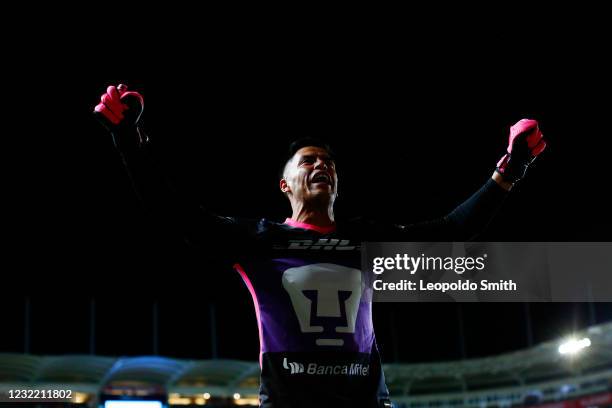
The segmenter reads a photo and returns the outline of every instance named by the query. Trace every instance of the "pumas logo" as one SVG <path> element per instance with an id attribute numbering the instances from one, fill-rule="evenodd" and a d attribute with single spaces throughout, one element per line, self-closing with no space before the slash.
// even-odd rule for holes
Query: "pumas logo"
<path id="1" fill-rule="evenodd" d="M 324 263 L 317 263 L 291 268 L 284 271 L 282 278 L 283 286 L 290 296 L 291 302 L 299 322 L 302 333 L 319 333 L 314 343 L 318 346 L 336 347 L 345 345 L 340 334 L 355 333 L 355 329 L 363 287 L 361 271 L 340 265 Z"/>
<path id="2" fill-rule="evenodd" d="M 360 245 L 351 245 L 350 240 L 330 239 L 320 239 L 318 240 L 289 240 L 288 243 L 274 245 L 275 249 L 305 250 L 336 250 L 343 251 L 360 250 Z"/>
<path id="3" fill-rule="evenodd" d="M 304 373 L 304 365 L 300 363 L 294 362 L 288 362 L 287 358 L 284 358 L 283 363 L 283 368 L 290 370 L 290 374 L 295 374 Z"/>

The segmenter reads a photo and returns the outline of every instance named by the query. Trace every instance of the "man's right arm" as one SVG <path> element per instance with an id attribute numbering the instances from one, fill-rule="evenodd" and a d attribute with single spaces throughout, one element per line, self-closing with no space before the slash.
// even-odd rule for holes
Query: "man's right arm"
<path id="1" fill-rule="evenodd" d="M 209 250 L 211 256 L 236 256 L 236 245 L 247 238 L 247 232 L 230 218 L 213 214 L 186 199 L 174 190 L 154 155 L 153 143 L 140 127 L 140 119 L 144 106 L 142 96 L 137 93 L 127 91 L 127 87 L 122 85 L 118 87 L 110 86 L 101 98 L 101 102 L 95 107 L 94 112 L 103 125 L 109 130 L 127 171 L 133 187 L 141 202 L 155 221 L 163 224 L 163 229 L 180 236 L 189 244 L 206 246 Z M 229 248 L 229 242 L 234 253 L 224 254 L 225 248 Z"/>

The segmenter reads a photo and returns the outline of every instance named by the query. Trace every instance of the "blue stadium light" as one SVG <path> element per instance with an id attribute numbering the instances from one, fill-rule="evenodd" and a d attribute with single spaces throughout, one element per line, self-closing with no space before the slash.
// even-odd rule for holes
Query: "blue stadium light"
<path id="1" fill-rule="evenodd" d="M 111 400 L 105 402 L 104 408 L 163 408 L 162 402 L 158 401 L 133 401 L 135 400 L 129 401 Z"/>

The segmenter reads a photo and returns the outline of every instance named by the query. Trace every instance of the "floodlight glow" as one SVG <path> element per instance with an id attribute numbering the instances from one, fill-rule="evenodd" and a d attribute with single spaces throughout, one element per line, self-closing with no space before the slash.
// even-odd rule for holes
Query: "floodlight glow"
<path id="1" fill-rule="evenodd" d="M 182 397 L 179 393 L 170 393 L 168 397 L 168 403 L 171 405 L 191 405 L 192 401 L 191 398 L 186 397 Z"/>
<path id="2" fill-rule="evenodd" d="M 239 400 L 241 397 L 242 396 L 238 393 L 235 393 L 233 396 L 233 397 L 235 400 Z"/>
<path id="3" fill-rule="evenodd" d="M 203 395 L 204 399 L 208 400 L 209 399 L 211 398 L 211 394 L 209 393 L 204 393 Z"/>
<path id="4" fill-rule="evenodd" d="M 559 353 L 563 355 L 568 354 L 575 354 L 580 351 L 591 345 L 591 342 L 589 338 L 584 338 L 579 340 L 573 339 L 569 340 L 566 342 L 560 345 L 558 349 Z"/>
<path id="5" fill-rule="evenodd" d="M 81 404 L 86 403 L 89 399 L 89 394 L 86 393 L 76 392 L 74 393 L 73 394 L 73 402 L 76 404 Z"/>
<path id="6" fill-rule="evenodd" d="M 128 401 L 113 400 L 105 402 L 104 408 L 163 408 L 162 402 L 158 401 Z"/>

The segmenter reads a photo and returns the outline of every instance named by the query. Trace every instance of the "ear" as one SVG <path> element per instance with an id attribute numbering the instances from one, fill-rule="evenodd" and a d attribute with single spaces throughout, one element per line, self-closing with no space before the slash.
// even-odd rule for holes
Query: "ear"
<path id="1" fill-rule="evenodd" d="M 285 178 L 282 178 L 279 185 L 281 190 L 283 193 L 287 193 L 291 191 L 289 186 Z"/>

